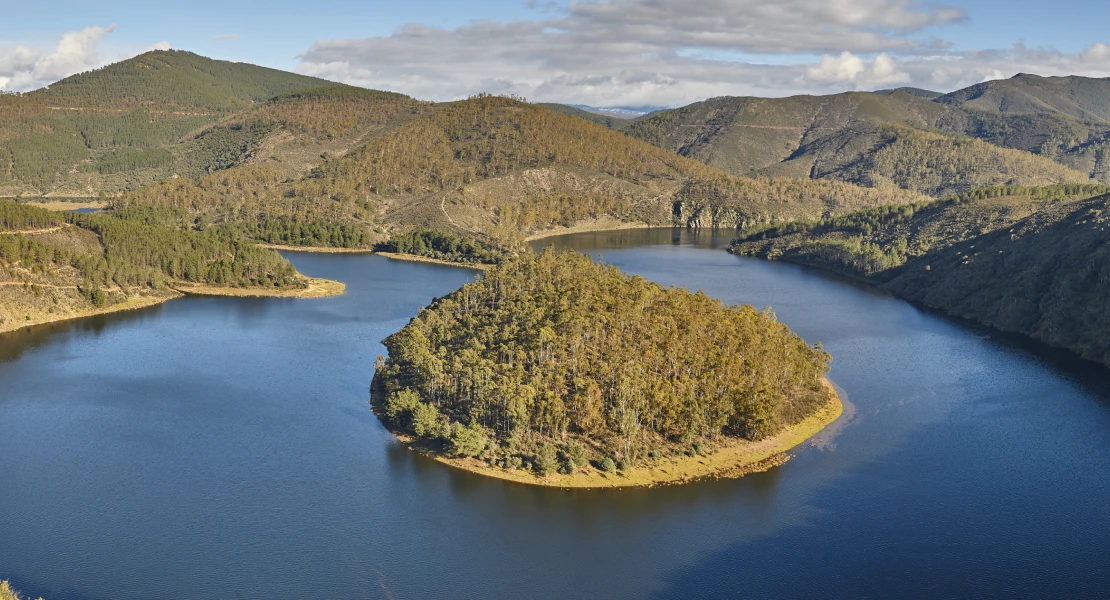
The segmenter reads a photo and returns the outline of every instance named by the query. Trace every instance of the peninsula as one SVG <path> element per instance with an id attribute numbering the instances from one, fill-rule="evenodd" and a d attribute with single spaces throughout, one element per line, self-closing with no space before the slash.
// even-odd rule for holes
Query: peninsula
<path id="1" fill-rule="evenodd" d="M 769 313 L 749 306 L 726 306 L 702 293 L 660 286 L 575 252 L 550 250 L 526 255 L 487 271 L 483 278 L 433 302 L 401 330 L 384 341 L 390 357 L 379 357 L 373 395 L 375 412 L 400 441 L 445 463 L 481 474 L 532 484 L 565 487 L 620 487 L 676 483 L 705 477 L 742 475 L 782 462 L 785 452 L 817 433 L 841 414 L 841 403 L 825 377 L 830 356 L 818 346 L 810 346 Z"/>

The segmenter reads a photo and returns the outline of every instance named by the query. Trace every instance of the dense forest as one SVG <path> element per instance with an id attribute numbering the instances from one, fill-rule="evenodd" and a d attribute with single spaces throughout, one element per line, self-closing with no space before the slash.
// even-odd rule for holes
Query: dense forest
<path id="1" fill-rule="evenodd" d="M 530 468 L 542 476 L 555 471 L 574 472 L 591 464 L 603 470 L 633 467 L 669 453 L 685 452 L 725 438 L 762 439 L 810 415 L 828 400 L 821 390 L 829 356 L 819 348 L 809 346 L 770 313 L 747 306 L 727 306 L 702 294 L 662 286 L 595 262 L 586 254 L 552 250 L 527 255 L 490 271 L 483 278 L 433 302 L 400 331 L 384 340 L 390 357 L 378 366 L 379 412 L 391 426 L 421 438 L 452 455 L 479 457 L 506 469 Z"/>
<path id="2" fill-rule="evenodd" d="M 201 284 L 221 287 L 303 289 L 308 281 L 275 251 L 258 247 L 234 228 L 222 227 L 199 231 L 159 225 L 153 213 L 136 210 L 116 215 L 58 213 L 9 201 L 0 202 L 0 327 L 9 327 L 13 321 L 31 321 L 55 314 L 67 315 L 89 308 L 99 308 L 127 301 L 138 296 L 171 294 L 171 288 L 179 283 Z"/>
<path id="3" fill-rule="evenodd" d="M 381 252 L 399 253 L 426 257 L 451 262 L 489 264 L 495 264 L 515 256 L 511 249 L 494 245 L 490 241 L 471 236 L 462 236 L 447 232 L 432 230 L 417 230 L 392 236 L 388 241 L 376 244 L 374 250 Z"/>
<path id="4" fill-rule="evenodd" d="M 1042 188 L 1007 187 L 984 189 L 927 204 L 882 208 L 812 223 L 797 223 L 751 233 L 734 241 L 731 252 L 825 267 L 869 282 L 907 299 L 1003 330 L 1025 334 L 1055 346 L 1070 349 L 1087 358 L 1110 364 L 1110 324 L 1103 309 L 1110 300 L 1107 215 L 1110 187 L 1099 185 L 1073 185 Z"/>

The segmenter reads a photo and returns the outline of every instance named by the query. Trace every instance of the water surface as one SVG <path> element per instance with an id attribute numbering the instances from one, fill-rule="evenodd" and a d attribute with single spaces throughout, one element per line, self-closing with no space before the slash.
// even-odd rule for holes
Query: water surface
<path id="1" fill-rule="evenodd" d="M 664 284 L 699 289 L 730 302 L 769 306 L 806 340 L 822 341 L 835 358 L 830 376 L 850 403 L 845 417 L 783 467 L 745 478 L 650 490 L 567 491 L 527 487 L 460 472 L 414 455 L 393 441 L 368 410 L 368 388 L 381 339 L 403 326 L 419 307 L 474 277 L 473 271 L 364 255 L 288 254 L 303 273 L 346 281 L 346 296 L 316 300 L 188 298 L 143 310 L 24 330 L 0 337 L 0 573 L 28 593 L 56 599 L 317 598 L 616 598 L 753 597 L 842 598 L 1102 597 L 1110 585 L 1104 541 L 1110 537 L 1110 373 L 1076 359 L 930 315 L 887 295 L 795 266 L 734 257 L 718 249 L 723 240 L 668 229 L 568 236 L 545 241 L 603 255 L 604 260 Z"/>

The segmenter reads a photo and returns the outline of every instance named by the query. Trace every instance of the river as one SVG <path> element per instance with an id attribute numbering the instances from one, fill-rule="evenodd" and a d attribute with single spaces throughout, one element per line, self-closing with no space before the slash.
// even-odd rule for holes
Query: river
<path id="1" fill-rule="evenodd" d="M 516 485 L 450 469 L 409 452 L 393 440 L 368 409 L 368 388 L 381 339 L 402 327 L 419 307 L 477 276 L 470 270 L 363 255 L 286 254 L 305 274 L 347 282 L 347 295 L 318 300 L 185 298 L 146 309 L 27 329 L 0 336 L 0 574 L 28 594 L 54 600 L 237 598 L 845 598 L 1104 597 L 1110 586 L 1110 371 L 1031 344 L 930 314 L 882 293 L 801 267 L 731 256 L 721 249 L 726 240 L 679 230 L 632 230 L 552 238 L 543 242 L 576 248 L 661 283 L 699 289 L 728 302 L 772 306 L 782 321 L 811 342 L 821 341 L 834 358 L 830 376 L 847 402 L 846 415 L 783 466 L 745 478 L 643 490 L 569 491 Z"/>

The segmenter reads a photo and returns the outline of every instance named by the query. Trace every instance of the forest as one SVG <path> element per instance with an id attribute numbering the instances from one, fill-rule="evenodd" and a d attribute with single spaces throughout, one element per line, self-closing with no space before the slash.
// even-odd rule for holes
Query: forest
<path id="1" fill-rule="evenodd" d="M 232 226 L 199 231 L 159 225 L 153 213 L 144 215 L 138 210 L 118 215 L 59 213 L 10 201 L 0 201 L 0 283 L 4 283 L 6 312 L 16 311 L 30 320 L 30 313 L 75 310 L 85 306 L 102 307 L 127 300 L 141 293 L 167 293 L 177 283 L 202 284 L 223 287 L 301 289 L 307 286 L 306 279 L 276 251 L 258 247 Z"/>
<path id="2" fill-rule="evenodd" d="M 746 306 L 727 306 L 703 293 L 664 287 L 574 252 L 547 250 L 539 254 L 529 254 L 491 270 L 481 279 L 435 301 L 384 343 L 390 356 L 378 359 L 378 411 L 390 426 L 423 439 L 450 456 L 475 456 L 504 469 L 530 469 L 542 476 L 557 471 L 573 473 L 590 465 L 601 470 L 631 469 L 665 455 L 699 451 L 726 438 L 759 440 L 803 419 L 828 402 L 821 389 L 829 358 L 819 345 L 810 346 L 767 311 Z"/>
<path id="3" fill-rule="evenodd" d="M 824 268 L 866 281 L 909 300 L 999 329 L 1019 333 L 1077 353 L 1088 359 L 1110 364 L 1110 323 L 1104 308 L 1110 300 L 1107 224 L 1110 187 L 1099 185 L 1063 185 L 1040 188 L 1006 187 L 984 189 L 921 205 L 880 208 L 813 223 L 796 223 L 752 233 L 732 242 L 732 253 L 790 261 Z"/>

